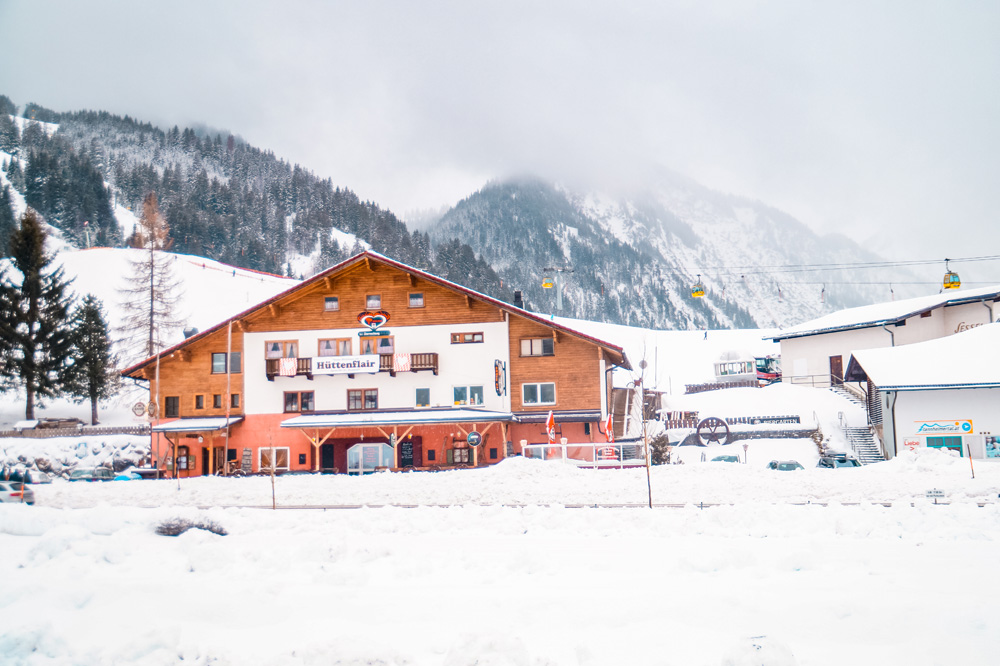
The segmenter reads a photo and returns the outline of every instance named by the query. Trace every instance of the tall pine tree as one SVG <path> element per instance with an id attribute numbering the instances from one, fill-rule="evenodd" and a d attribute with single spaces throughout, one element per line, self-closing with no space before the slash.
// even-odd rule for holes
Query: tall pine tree
<path id="1" fill-rule="evenodd" d="M 25 419 L 34 419 L 36 397 L 54 397 L 68 380 L 68 360 L 72 346 L 72 330 L 69 319 L 73 299 L 67 292 L 68 282 L 64 279 L 62 267 L 53 267 L 53 257 L 45 253 L 46 232 L 33 210 L 29 208 L 22 217 L 19 228 L 10 237 L 11 264 L 18 277 L 5 270 L 0 276 L 0 367 L 4 384 L 9 387 L 22 387 L 26 395 Z"/>
<path id="2" fill-rule="evenodd" d="M 88 295 L 75 312 L 72 320 L 73 334 L 72 366 L 66 392 L 82 401 L 89 400 L 91 405 L 91 425 L 98 425 L 98 401 L 115 395 L 120 385 L 120 378 L 116 370 L 117 360 L 111 350 L 111 341 L 101 302 L 92 295 Z"/>
<path id="3" fill-rule="evenodd" d="M 122 348 L 129 361 L 151 356 L 165 347 L 170 334 L 183 323 L 176 317 L 175 310 L 179 297 L 179 284 L 173 272 L 173 256 L 166 252 L 172 245 L 166 218 L 160 213 L 156 193 L 149 193 L 143 203 L 142 214 L 129 242 L 132 247 L 143 250 L 130 259 L 131 271 L 127 284 L 118 291 L 122 297 L 121 307 L 125 313 L 117 329 Z"/>

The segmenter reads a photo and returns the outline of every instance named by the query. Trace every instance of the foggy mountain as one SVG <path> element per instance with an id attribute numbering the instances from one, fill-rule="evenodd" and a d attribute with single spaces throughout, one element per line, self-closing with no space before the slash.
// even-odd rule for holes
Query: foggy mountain
<path id="1" fill-rule="evenodd" d="M 473 247 L 507 283 L 522 290 L 530 308 L 555 313 L 558 287 L 543 288 L 543 279 L 562 280 L 562 313 L 572 317 L 659 328 L 736 328 L 786 326 L 834 310 L 891 298 L 889 293 L 871 294 L 855 275 L 843 270 L 804 270 L 800 272 L 775 272 L 775 267 L 879 261 L 878 257 L 840 235 L 819 236 L 790 216 L 758 202 L 715 192 L 665 170 L 652 188 L 626 197 L 574 191 L 532 177 L 493 182 L 459 203 L 428 229 L 433 242 L 458 236 Z M 691 286 L 700 281 L 705 287 L 705 298 L 691 298 Z M 877 276 L 866 269 L 865 281 Z"/>
<path id="2" fill-rule="evenodd" d="M 206 257 L 240 267 L 305 278 L 366 247 L 508 302 L 519 289 L 529 309 L 576 318 L 666 329 L 748 328 L 790 325 L 835 309 L 886 299 L 844 279 L 844 272 L 762 273 L 761 267 L 870 261 L 878 258 L 840 236 L 818 236 L 791 217 L 761 203 L 720 194 L 665 171 L 654 185 L 627 196 L 575 191 L 533 177 L 492 182 L 451 208 L 425 231 L 412 231 L 392 212 L 226 132 L 199 127 L 163 131 L 145 122 L 100 111 L 59 113 L 31 103 L 22 110 L 0 94 L 0 151 L 3 179 L 73 245 L 126 246 L 130 230 L 122 226 L 123 210 L 138 210 L 147 192 L 155 191 L 171 229 L 175 252 Z M 0 190 L 0 231 L 13 223 L 8 197 Z M 699 277 L 707 289 L 705 298 L 692 298 L 689 291 Z M 561 286 L 562 308 L 557 310 L 557 287 L 543 288 L 545 278 Z"/>

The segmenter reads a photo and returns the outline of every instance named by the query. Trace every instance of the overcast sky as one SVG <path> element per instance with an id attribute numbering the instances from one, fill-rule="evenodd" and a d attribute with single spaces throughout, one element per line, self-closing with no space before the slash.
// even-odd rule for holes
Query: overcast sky
<path id="1" fill-rule="evenodd" d="M 664 165 L 715 189 L 751 197 L 787 211 L 817 230 L 838 230 L 895 259 L 1000 254 L 1000 3 L 914 0 L 761 1 L 557 2 L 476 1 L 321 2 L 0 0 L 0 91 L 21 106 L 31 101 L 62 112 L 85 108 L 128 114 L 164 127 L 202 123 L 231 131 L 400 214 L 456 203 L 492 178 L 523 172 L 610 189 L 643 182 L 652 165 Z"/>

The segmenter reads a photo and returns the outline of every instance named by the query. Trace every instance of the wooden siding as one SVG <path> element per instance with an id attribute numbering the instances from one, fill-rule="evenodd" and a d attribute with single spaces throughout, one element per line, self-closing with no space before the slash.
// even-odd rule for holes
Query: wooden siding
<path id="1" fill-rule="evenodd" d="M 509 325 L 510 345 L 509 391 L 512 411 L 580 410 L 584 409 L 599 410 L 601 406 L 600 348 L 595 344 L 547 327 L 542 324 L 512 314 Z M 522 384 L 555 382 L 556 405 L 522 405 Z M 521 357 L 521 340 L 526 338 L 549 338 L 554 340 L 552 356 Z"/>
<path id="2" fill-rule="evenodd" d="M 165 397 L 170 396 L 179 396 L 179 416 L 183 418 L 225 416 L 229 398 L 226 394 L 227 374 L 212 374 L 212 354 L 227 352 L 227 329 L 222 328 L 178 350 L 160 361 L 159 418 L 165 418 Z M 245 370 L 245 359 L 243 355 L 243 336 L 234 324 L 232 336 L 232 352 L 241 352 L 241 372 L 232 374 L 229 394 L 240 394 L 240 406 L 229 410 L 230 415 L 241 415 L 245 404 L 243 374 Z M 150 381 L 150 400 L 156 393 L 156 366 L 155 362 L 143 369 L 142 375 Z M 223 396 L 222 408 L 214 408 L 212 400 L 215 393 Z M 204 409 L 195 409 L 195 395 L 204 395 Z"/>
<path id="3" fill-rule="evenodd" d="M 245 329 L 252 332 L 265 331 L 314 330 L 352 328 L 359 328 L 358 315 L 366 310 L 366 295 L 377 294 L 381 296 L 380 309 L 389 313 L 390 319 L 385 328 L 391 330 L 393 326 L 435 325 L 453 323 L 460 324 L 503 321 L 503 311 L 498 308 L 413 276 L 395 268 L 375 263 L 368 264 L 361 262 L 339 274 L 317 282 L 276 302 L 273 307 L 265 307 L 247 316 L 244 320 Z M 423 293 L 424 307 L 409 308 L 409 293 Z M 325 299 L 328 295 L 339 298 L 339 311 L 324 311 Z"/>

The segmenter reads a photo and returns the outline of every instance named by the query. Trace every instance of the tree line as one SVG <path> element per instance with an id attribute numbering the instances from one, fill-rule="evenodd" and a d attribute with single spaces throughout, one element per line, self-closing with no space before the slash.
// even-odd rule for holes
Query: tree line
<path id="1" fill-rule="evenodd" d="M 113 396 L 118 387 L 117 361 L 111 350 L 111 341 L 101 301 L 89 294 L 79 303 L 68 289 L 70 282 L 65 279 L 62 267 L 54 265 L 54 257 L 45 250 L 47 232 L 35 212 L 28 208 L 6 243 L 9 262 L 0 267 L 0 388 L 23 390 L 26 398 L 25 419 L 33 419 L 38 399 L 65 396 L 91 401 L 91 423 L 98 423 L 98 401 Z"/>
<path id="2" fill-rule="evenodd" d="M 361 245 L 344 246 L 336 240 L 336 230 L 352 234 L 383 254 L 422 269 L 463 275 L 472 253 L 476 279 L 470 287 L 495 297 L 510 300 L 497 274 L 463 242 L 451 239 L 435 248 L 426 232 L 412 231 L 391 212 L 297 165 L 292 165 L 229 134 L 174 128 L 164 131 L 131 118 L 93 111 L 58 113 L 30 102 L 24 109 L 25 118 L 59 124 L 58 132 L 50 133 L 39 122 L 26 124 L 22 133 L 7 115 L 16 108 L 7 97 L 0 96 L 0 149 L 17 157 L 3 165 L 9 180 L 33 208 L 77 245 L 82 246 L 89 231 L 91 243 L 112 247 L 130 244 L 112 213 L 116 204 L 138 212 L 149 193 L 156 193 L 163 216 L 171 230 L 174 251 L 212 258 L 236 266 L 292 276 L 288 260 L 294 255 L 316 256 L 313 274 L 360 251 Z"/>

